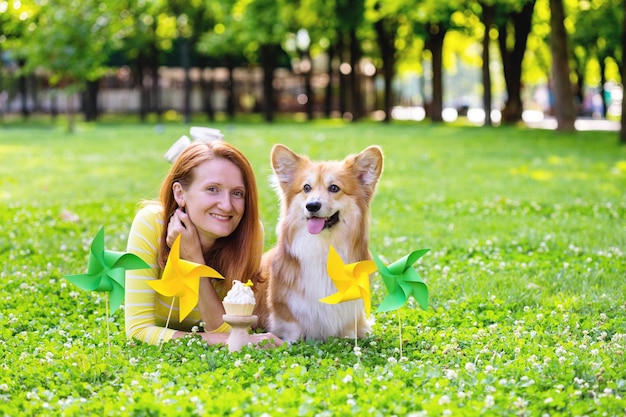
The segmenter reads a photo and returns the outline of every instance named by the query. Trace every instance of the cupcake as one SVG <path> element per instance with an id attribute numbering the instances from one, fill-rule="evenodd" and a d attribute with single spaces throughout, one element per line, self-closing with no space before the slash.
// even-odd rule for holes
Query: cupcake
<path id="1" fill-rule="evenodd" d="M 223 300 L 223 304 L 226 314 L 237 316 L 247 316 L 252 315 L 256 302 L 253 292 L 251 288 L 252 284 L 249 280 L 247 284 L 244 284 L 240 281 L 234 280 L 231 288 Z"/>

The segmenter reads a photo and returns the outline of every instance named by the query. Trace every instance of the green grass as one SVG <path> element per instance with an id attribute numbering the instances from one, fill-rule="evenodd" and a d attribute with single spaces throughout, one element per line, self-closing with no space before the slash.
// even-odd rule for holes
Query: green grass
<path id="1" fill-rule="evenodd" d="M 170 123 L 161 127 L 124 123 L 79 124 L 75 135 L 68 135 L 63 124 L 40 123 L 33 127 L 11 122 L 0 128 L 0 415 L 126 415 L 339 416 L 367 413 L 375 416 L 502 415 L 541 416 L 592 415 L 623 416 L 626 412 L 626 219 L 626 148 L 617 146 L 616 133 L 586 132 L 564 135 L 556 132 L 503 127 L 495 129 L 456 126 L 356 124 L 322 121 L 311 123 L 215 123 L 250 158 L 258 176 L 267 247 L 272 246 L 279 204 L 269 184 L 269 151 L 276 142 L 317 159 L 338 159 L 377 143 L 385 151 L 385 167 L 372 208 L 371 247 L 390 262 L 417 248 L 432 248 L 416 266 L 430 287 L 430 309 L 424 313 L 412 300 L 401 312 L 404 357 L 400 358 L 397 312 L 375 314 L 374 334 L 354 348 L 354 340 L 332 340 L 326 343 L 298 343 L 272 351 L 247 349 L 232 355 L 222 348 L 209 347 L 192 338 L 158 347 L 125 341 L 122 310 L 111 317 L 111 348 L 108 354 L 103 295 L 80 291 L 62 277 L 85 270 L 88 246 L 100 226 L 105 225 L 107 248 L 122 251 L 138 201 L 156 197 L 159 184 L 169 167 L 162 154 L 190 126 Z M 378 276 L 373 285 L 374 312 L 385 291 Z"/>

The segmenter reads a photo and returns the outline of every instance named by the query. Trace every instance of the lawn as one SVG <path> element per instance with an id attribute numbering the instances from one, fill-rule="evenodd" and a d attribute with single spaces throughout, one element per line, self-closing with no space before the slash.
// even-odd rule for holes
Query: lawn
<path id="1" fill-rule="evenodd" d="M 354 345 L 354 340 L 298 343 L 275 350 L 250 349 L 230 355 L 224 347 L 206 346 L 193 337 L 166 344 L 162 349 L 126 340 L 121 309 L 109 319 L 109 346 L 104 295 L 80 290 L 65 279 L 63 275 L 86 271 L 88 248 L 99 227 L 105 225 L 107 249 L 123 250 L 138 201 L 157 197 L 158 186 L 169 166 L 162 154 L 190 126 L 174 123 L 161 126 L 126 123 L 79 124 L 76 134 L 67 134 L 64 125 L 42 123 L 31 127 L 7 123 L 0 130 L 0 415 L 123 415 L 338 416 L 364 414 L 375 416 L 625 416 L 626 408 L 626 148 L 618 146 L 616 133 L 586 132 L 567 134 L 521 128 L 484 128 L 422 124 L 351 124 L 323 121 L 312 123 L 219 123 L 213 124 L 249 156 L 258 176 L 267 249 L 273 244 L 279 203 L 270 185 L 269 151 L 276 142 L 317 159 L 338 159 L 377 143 L 385 152 L 385 166 L 372 207 L 371 248 L 390 262 L 420 247 L 432 249 L 415 266 L 430 288 L 429 309 L 423 312 L 412 299 L 402 310 L 375 314 L 374 334 Z M 379 275 L 372 282 L 373 312 L 386 292 Z M 400 353 L 400 319 L 403 344 Z"/>

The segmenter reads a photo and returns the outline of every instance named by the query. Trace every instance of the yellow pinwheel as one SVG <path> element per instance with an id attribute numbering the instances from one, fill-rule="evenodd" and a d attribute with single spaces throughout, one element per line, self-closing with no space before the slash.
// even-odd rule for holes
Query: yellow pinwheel
<path id="1" fill-rule="evenodd" d="M 172 246 L 161 280 L 151 281 L 147 282 L 153 289 L 164 296 L 175 297 L 179 297 L 179 320 L 182 322 L 198 303 L 199 293 L 200 278 L 216 278 L 225 279 L 222 275 L 214 269 L 206 265 L 196 263 L 180 259 L 180 234 Z"/>
<path id="2" fill-rule="evenodd" d="M 334 248 L 330 246 L 327 269 L 329 276 L 337 288 L 338 292 L 329 296 L 318 300 L 321 302 L 332 304 L 359 299 L 363 299 L 363 302 L 366 314 L 369 317 L 371 309 L 371 302 L 370 283 L 369 278 L 370 274 L 376 271 L 376 264 L 371 260 L 366 260 L 344 265 L 344 263 Z"/>

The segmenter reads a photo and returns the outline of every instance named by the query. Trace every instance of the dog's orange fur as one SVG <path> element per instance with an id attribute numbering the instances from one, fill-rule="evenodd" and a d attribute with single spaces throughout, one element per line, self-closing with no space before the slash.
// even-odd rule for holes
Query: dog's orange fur
<path id="1" fill-rule="evenodd" d="M 370 204 L 383 167 L 383 152 L 378 146 L 370 146 L 358 154 L 347 156 L 344 160 L 315 162 L 304 156 L 296 154 L 284 145 L 275 145 L 271 153 L 271 161 L 277 183 L 276 190 L 281 199 L 281 212 L 277 227 L 277 245 L 263 255 L 261 269 L 261 284 L 257 289 L 259 325 L 286 341 L 294 341 L 300 339 L 325 340 L 330 337 L 354 337 L 355 307 L 358 312 L 357 337 L 363 337 L 371 330 L 364 314 L 362 300 L 350 301 L 333 305 L 323 303 L 318 300 L 337 291 L 327 273 L 328 249 L 332 245 L 346 264 L 372 258 L 368 250 L 369 236 Z M 313 215 L 329 220 L 334 213 L 338 213 L 338 222 L 318 233 L 311 233 L 307 227 L 307 219 Z M 319 209 L 313 213 L 311 207 Z"/>

